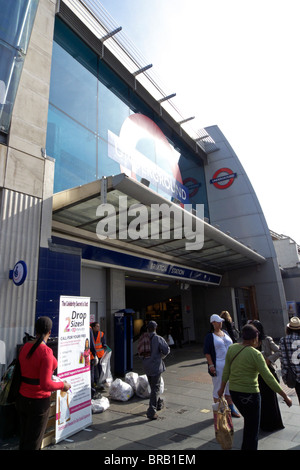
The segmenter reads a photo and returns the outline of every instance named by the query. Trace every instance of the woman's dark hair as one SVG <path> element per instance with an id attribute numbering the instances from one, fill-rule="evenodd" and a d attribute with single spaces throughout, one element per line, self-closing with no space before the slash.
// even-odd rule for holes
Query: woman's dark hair
<path id="1" fill-rule="evenodd" d="M 244 340 L 250 340 L 256 338 L 259 332 L 257 328 L 254 325 L 250 324 L 246 324 L 242 329 L 241 333 Z"/>
<path id="2" fill-rule="evenodd" d="M 52 327 L 52 321 L 49 317 L 43 316 L 45 317 L 40 317 L 36 322 L 35 326 L 35 330 L 37 338 L 36 342 L 34 344 L 26 356 L 28 360 L 33 354 L 38 347 L 42 342 L 47 334 L 51 331 Z"/>
<path id="3" fill-rule="evenodd" d="M 300 330 L 296 330 L 291 328 L 290 329 L 287 325 L 286 330 L 286 335 L 294 334 L 298 334 L 296 335 L 300 336 Z"/>
<path id="4" fill-rule="evenodd" d="M 265 335 L 263 326 L 259 320 L 252 320 L 250 324 L 252 324 L 259 332 L 259 340 L 262 340 L 266 338 L 266 335 Z"/>

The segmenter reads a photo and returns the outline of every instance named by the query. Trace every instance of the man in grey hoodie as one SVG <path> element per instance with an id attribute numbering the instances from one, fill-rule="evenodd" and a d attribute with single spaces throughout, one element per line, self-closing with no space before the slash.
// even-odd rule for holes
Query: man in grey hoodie
<path id="1" fill-rule="evenodd" d="M 151 356 L 143 358 L 143 365 L 146 376 L 147 375 L 151 391 L 148 410 L 147 411 L 147 416 L 150 420 L 159 418 L 156 412 L 163 407 L 163 401 L 159 398 L 161 375 L 166 369 L 163 359 L 170 353 L 170 349 L 166 341 L 160 336 L 156 334 L 157 323 L 154 321 L 150 321 L 147 326 L 147 328 L 151 341 Z"/>

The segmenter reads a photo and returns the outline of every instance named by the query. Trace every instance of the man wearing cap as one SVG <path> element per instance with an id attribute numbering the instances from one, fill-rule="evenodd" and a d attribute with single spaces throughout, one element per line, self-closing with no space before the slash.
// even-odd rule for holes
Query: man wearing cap
<path id="1" fill-rule="evenodd" d="M 165 365 L 163 359 L 170 353 L 170 349 L 166 341 L 160 336 L 156 334 L 157 324 L 155 321 L 150 321 L 147 326 L 147 329 L 150 336 L 151 344 L 151 356 L 143 358 L 143 365 L 146 376 L 147 375 L 151 391 L 148 410 L 147 411 L 147 417 L 150 419 L 157 419 L 158 417 L 156 411 L 159 411 L 163 406 L 163 401 L 159 397 L 161 375 L 165 370 Z"/>
<path id="2" fill-rule="evenodd" d="M 280 351 L 280 358 L 282 378 L 285 384 L 285 376 L 286 378 L 289 362 L 290 362 L 293 368 L 296 373 L 297 379 L 295 390 L 296 391 L 299 403 L 300 404 L 300 317 L 292 317 L 286 327 L 286 336 L 280 339 L 279 343 Z"/>

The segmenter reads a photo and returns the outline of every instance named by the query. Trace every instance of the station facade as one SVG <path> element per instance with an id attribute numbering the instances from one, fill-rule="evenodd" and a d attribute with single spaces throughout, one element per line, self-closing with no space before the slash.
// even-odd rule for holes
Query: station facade
<path id="1" fill-rule="evenodd" d="M 168 334 L 170 326 L 181 335 L 183 342 L 202 341 L 209 327 L 209 316 L 227 309 L 240 329 L 248 319 L 260 318 L 268 334 L 276 338 L 282 336 L 288 317 L 284 287 L 275 249 L 264 215 L 250 181 L 236 154 L 218 126 L 211 126 L 193 135 L 171 105 L 172 99 L 152 83 L 144 64 L 138 63 L 118 37 L 118 31 L 107 28 L 100 3 L 91 0 L 19 0 L 11 11 L 10 2 L 0 22 L 0 50 L 5 62 L 0 61 L 0 255 L 0 310 L 1 322 L 0 339 L 6 343 L 8 363 L 26 331 L 32 333 L 36 316 L 47 315 L 53 319 L 53 336 L 58 335 L 59 295 L 88 296 L 91 300 L 91 318 L 100 322 L 110 346 L 114 349 L 114 315 L 122 309 L 133 309 L 134 336 L 138 334 L 142 321 L 148 319 L 157 320 L 160 335 Z"/>

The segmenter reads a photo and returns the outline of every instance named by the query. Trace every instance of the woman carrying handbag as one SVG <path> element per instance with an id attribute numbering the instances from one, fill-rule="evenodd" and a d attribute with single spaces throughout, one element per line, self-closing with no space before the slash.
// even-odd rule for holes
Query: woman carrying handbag
<path id="1" fill-rule="evenodd" d="M 259 373 L 271 389 L 280 394 L 288 406 L 292 406 L 292 401 L 282 389 L 268 368 L 261 352 L 256 349 L 258 345 L 258 331 L 253 325 L 247 324 L 242 328 L 242 344 L 237 343 L 230 346 L 227 353 L 222 378 L 222 384 L 218 394 L 220 398 L 223 395 L 226 383 L 229 381 L 229 387 L 231 398 L 241 414 L 244 418 L 244 423 L 243 440 L 241 450 L 257 450 L 261 407 L 261 400 L 258 382 Z"/>

